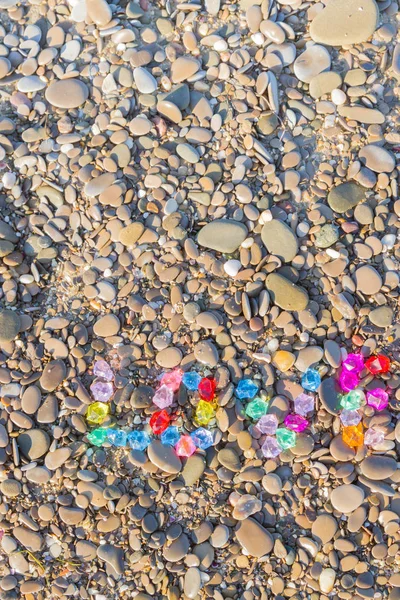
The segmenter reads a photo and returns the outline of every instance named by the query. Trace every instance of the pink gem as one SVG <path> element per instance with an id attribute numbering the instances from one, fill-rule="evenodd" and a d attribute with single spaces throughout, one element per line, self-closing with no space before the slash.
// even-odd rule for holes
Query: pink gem
<path id="1" fill-rule="evenodd" d="M 273 414 L 269 414 L 262 416 L 259 420 L 256 425 L 260 432 L 271 435 L 275 434 L 276 430 L 278 426 L 278 421 L 277 417 Z"/>
<path id="2" fill-rule="evenodd" d="M 375 388 L 366 392 L 367 402 L 368 405 L 373 407 L 378 411 L 382 411 L 387 407 L 389 402 L 389 398 L 388 393 L 384 390 L 380 388 Z"/>
<path id="3" fill-rule="evenodd" d="M 314 398 L 312 396 L 302 393 L 294 399 L 294 409 L 296 413 L 302 416 L 306 416 L 306 414 L 313 411 L 315 406 Z"/>
<path id="4" fill-rule="evenodd" d="M 357 374 L 363 370 L 364 366 L 364 359 L 362 355 L 358 354 L 350 353 L 344 361 L 343 360 L 342 366 L 344 370 Z"/>
<path id="5" fill-rule="evenodd" d="M 358 412 L 357 410 L 345 410 L 347 409 L 341 411 L 340 418 L 341 421 L 344 426 L 355 426 L 359 424 L 361 420 L 361 416 Z"/>
<path id="6" fill-rule="evenodd" d="M 364 443 L 365 445 L 374 447 L 382 444 L 384 440 L 384 433 L 381 431 L 371 428 L 370 428 L 365 431 L 364 438 Z"/>
<path id="7" fill-rule="evenodd" d="M 357 374 L 351 371 L 347 371 L 343 368 L 339 377 L 339 384 L 341 388 L 344 392 L 348 392 L 354 389 L 358 386 L 359 382 L 359 378 Z"/>
<path id="8" fill-rule="evenodd" d="M 156 391 L 153 397 L 153 403 L 157 405 L 160 408 L 165 408 L 169 406 L 173 403 L 173 398 L 174 394 L 171 388 L 165 385 L 161 385 Z"/>
<path id="9" fill-rule="evenodd" d="M 113 394 L 113 387 L 112 383 L 103 381 L 99 380 L 101 379 L 97 379 L 91 384 L 90 389 L 94 399 L 101 402 L 108 402 Z"/>
<path id="10" fill-rule="evenodd" d="M 300 433 L 304 431 L 308 426 L 309 424 L 307 419 L 300 415 L 296 414 L 292 415 L 289 415 L 285 418 L 284 423 L 287 428 L 295 432 Z"/>
<path id="11" fill-rule="evenodd" d="M 274 458 L 278 456 L 281 452 L 282 450 L 278 444 L 276 439 L 275 437 L 267 436 L 261 448 L 263 455 L 267 458 Z"/>
<path id="12" fill-rule="evenodd" d="M 164 385 L 171 389 L 174 393 L 178 391 L 181 384 L 183 373 L 181 369 L 178 368 L 164 374 L 161 379 L 161 385 Z"/>
<path id="13" fill-rule="evenodd" d="M 191 436 L 187 435 L 183 435 L 177 443 L 175 447 L 176 453 L 178 456 L 185 457 L 190 457 L 196 450 L 196 446 Z"/>
<path id="14" fill-rule="evenodd" d="M 114 378 L 114 374 L 112 370 L 107 362 L 103 360 L 99 360 L 94 364 L 93 371 L 94 375 L 107 381 L 112 381 Z"/>

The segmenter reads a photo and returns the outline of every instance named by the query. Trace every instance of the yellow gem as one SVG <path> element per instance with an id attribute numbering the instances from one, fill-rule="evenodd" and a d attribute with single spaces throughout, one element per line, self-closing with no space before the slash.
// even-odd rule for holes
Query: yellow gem
<path id="1" fill-rule="evenodd" d="M 200 400 L 196 408 L 195 418 L 196 422 L 200 425 L 207 425 L 211 419 L 213 419 L 215 415 L 215 409 L 212 404 L 203 400 Z"/>
<path id="2" fill-rule="evenodd" d="M 363 446 L 364 441 L 363 426 L 361 422 L 356 426 L 348 426 L 343 428 L 342 436 L 344 443 L 351 447 L 356 448 Z"/>
<path id="3" fill-rule="evenodd" d="M 95 402 L 90 405 L 87 410 L 86 415 L 86 419 L 88 423 L 97 424 L 102 424 L 105 420 L 110 411 L 109 404 L 101 402 Z"/>

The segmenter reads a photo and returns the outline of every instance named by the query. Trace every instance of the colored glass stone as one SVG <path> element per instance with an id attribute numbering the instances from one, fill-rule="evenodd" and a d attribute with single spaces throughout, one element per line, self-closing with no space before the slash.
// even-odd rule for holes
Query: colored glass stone
<path id="1" fill-rule="evenodd" d="M 104 428 L 97 428 L 95 429 L 86 435 L 89 441 L 92 445 L 98 446 L 102 446 L 102 445 L 107 439 L 107 435 L 108 429 Z"/>
<path id="2" fill-rule="evenodd" d="M 354 372 L 349 371 L 342 369 L 339 376 L 339 383 L 340 387 L 344 392 L 348 392 L 355 389 L 359 384 L 359 376 Z"/>
<path id="3" fill-rule="evenodd" d="M 389 358 L 381 354 L 368 358 L 365 363 L 365 367 L 369 370 L 371 374 L 376 375 L 386 373 L 390 370 L 390 362 Z"/>
<path id="4" fill-rule="evenodd" d="M 174 426 L 169 426 L 161 435 L 161 444 L 175 446 L 178 441 L 180 438 L 180 434 L 178 428 Z"/>
<path id="5" fill-rule="evenodd" d="M 130 432 L 127 437 L 127 441 L 130 446 L 133 450 L 144 451 L 148 446 L 151 442 L 151 439 L 148 433 L 142 430 L 135 430 Z"/>
<path id="6" fill-rule="evenodd" d="M 363 426 L 361 422 L 356 426 L 348 426 L 343 428 L 342 437 L 344 443 L 351 447 L 356 448 L 363 446 L 364 439 L 363 430 Z"/>
<path id="7" fill-rule="evenodd" d="M 243 399 L 253 399 L 258 391 L 258 387 L 252 380 L 248 379 L 240 380 L 236 389 L 236 394 L 238 398 Z"/>
<path id="8" fill-rule="evenodd" d="M 340 405 L 343 409 L 350 410 L 356 410 L 362 406 L 365 402 L 365 395 L 363 391 L 359 389 L 355 389 L 342 396 L 340 400 Z"/>
<path id="9" fill-rule="evenodd" d="M 183 457 L 190 457 L 196 450 L 196 446 L 191 436 L 189 435 L 183 435 L 176 444 L 175 449 L 177 455 Z"/>
<path id="10" fill-rule="evenodd" d="M 276 437 L 278 444 L 283 450 L 291 448 L 296 445 L 296 437 L 297 437 L 295 432 L 289 429 L 285 428 L 279 428 L 276 432 Z"/>
<path id="11" fill-rule="evenodd" d="M 317 370 L 309 368 L 303 375 L 301 380 L 301 384 L 304 389 L 311 391 L 316 391 L 319 387 L 321 383 L 321 378 L 319 373 Z"/>
<path id="12" fill-rule="evenodd" d="M 122 447 L 126 446 L 127 442 L 127 433 L 124 431 L 120 429 L 109 429 L 108 432 L 108 441 L 114 446 L 118 447 Z"/>
<path id="13" fill-rule="evenodd" d="M 182 382 L 188 390 L 193 391 L 197 391 L 199 386 L 199 384 L 202 378 L 199 373 L 198 373 L 194 371 L 185 373 L 184 374 L 182 378 Z"/>
<path id="14" fill-rule="evenodd" d="M 200 425 L 208 425 L 209 421 L 213 419 L 215 415 L 215 410 L 212 404 L 203 400 L 200 400 L 196 408 L 195 417 L 196 422 Z"/>
<path id="15" fill-rule="evenodd" d="M 159 435 L 168 427 L 170 422 L 171 418 L 167 411 L 164 409 L 154 413 L 150 419 L 149 423 L 152 430 L 154 434 Z"/>
<path id="16" fill-rule="evenodd" d="M 279 445 L 275 437 L 267 436 L 261 448 L 263 455 L 267 458 L 274 458 L 278 456 L 282 452 L 282 448 Z"/>
<path id="17" fill-rule="evenodd" d="M 266 414 L 260 418 L 256 425 L 260 432 L 265 434 L 274 435 L 276 432 L 278 425 L 278 420 L 275 414 Z"/>
<path id="18" fill-rule="evenodd" d="M 174 394 L 173 390 L 165 385 L 161 385 L 156 391 L 153 397 L 153 403 L 162 409 L 170 406 L 173 402 Z"/>
<path id="19" fill-rule="evenodd" d="M 164 374 L 161 379 L 161 385 L 164 385 L 171 389 L 174 393 L 178 391 L 181 384 L 183 373 L 182 369 L 176 368 L 169 372 Z"/>
<path id="20" fill-rule="evenodd" d="M 284 421 L 285 426 L 289 429 L 295 432 L 300 433 L 306 429 L 309 425 L 308 420 L 304 417 L 295 413 L 294 415 L 287 415 Z"/>
<path id="21" fill-rule="evenodd" d="M 113 387 L 112 383 L 100 380 L 101 379 L 97 379 L 91 384 L 90 389 L 94 399 L 101 402 L 108 402 L 113 394 Z"/>
<path id="22" fill-rule="evenodd" d="M 380 411 L 384 410 L 388 405 L 389 401 L 389 397 L 388 393 L 384 390 L 380 388 L 375 388 L 366 392 L 367 404 L 375 409 L 375 410 Z"/>
<path id="23" fill-rule="evenodd" d="M 359 424 L 361 420 L 361 416 L 357 410 L 343 410 L 340 415 L 340 419 L 343 425 L 346 426 L 355 426 Z"/>
<path id="24" fill-rule="evenodd" d="M 305 417 L 308 413 L 313 411 L 315 407 L 315 402 L 313 397 L 306 394 L 302 393 L 294 399 L 294 409 L 295 413 Z"/>
<path id="25" fill-rule="evenodd" d="M 100 361 L 96 361 L 93 368 L 93 372 L 95 376 L 103 379 L 107 381 L 112 381 L 114 378 L 114 374 L 110 366 L 107 362 L 103 360 L 98 360 Z"/>
<path id="26" fill-rule="evenodd" d="M 196 446 L 197 447 L 203 450 L 205 450 L 213 445 L 214 440 L 213 439 L 213 434 L 208 430 L 202 427 L 200 427 L 190 434 Z"/>
<path id="27" fill-rule="evenodd" d="M 373 447 L 381 445 L 384 441 L 384 433 L 381 431 L 377 430 L 373 428 L 368 428 L 370 429 L 367 429 L 364 435 L 364 444 L 368 446 L 372 446 Z"/>
<path id="28" fill-rule="evenodd" d="M 347 357 L 342 363 L 342 368 L 347 371 L 358 374 L 363 370 L 364 366 L 364 359 L 362 355 L 358 354 L 350 353 Z"/>
<path id="29" fill-rule="evenodd" d="M 201 378 L 198 388 L 199 394 L 202 399 L 210 403 L 215 397 L 215 392 L 217 384 L 215 380 L 211 377 Z"/>
<path id="30" fill-rule="evenodd" d="M 89 405 L 86 414 L 86 419 L 88 423 L 97 424 L 101 424 L 105 421 L 110 411 L 110 405 L 102 402 L 96 402 Z"/>
<path id="31" fill-rule="evenodd" d="M 267 413 L 268 408 L 268 404 L 260 398 L 254 398 L 251 402 L 247 404 L 245 411 L 246 416 L 254 420 L 257 420 Z"/>

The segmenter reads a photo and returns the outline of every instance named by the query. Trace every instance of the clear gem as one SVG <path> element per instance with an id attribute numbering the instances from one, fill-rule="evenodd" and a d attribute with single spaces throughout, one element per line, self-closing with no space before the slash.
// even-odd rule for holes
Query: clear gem
<path id="1" fill-rule="evenodd" d="M 86 414 L 86 419 L 88 423 L 95 424 L 101 424 L 105 421 L 110 411 L 110 405 L 102 402 L 96 402 L 89 405 Z"/>
<path id="2" fill-rule="evenodd" d="M 297 437 L 295 432 L 289 429 L 285 428 L 279 428 L 276 432 L 277 441 L 279 445 L 283 450 L 291 448 L 296 445 L 296 437 Z"/>
<path id="3" fill-rule="evenodd" d="M 101 402 L 108 402 L 111 398 L 113 394 L 113 387 L 112 383 L 100 380 L 101 379 L 97 379 L 91 384 L 90 389 L 94 399 Z"/>
<path id="4" fill-rule="evenodd" d="M 319 387 L 321 383 L 321 378 L 319 373 L 317 370 L 309 368 L 303 375 L 301 380 L 301 384 L 304 389 L 311 391 L 316 391 Z"/>
<path id="5" fill-rule="evenodd" d="M 245 413 L 250 419 L 257 420 L 267 413 L 268 408 L 268 404 L 260 398 L 256 398 L 250 402 L 246 407 Z"/>
<path id="6" fill-rule="evenodd" d="M 183 435 L 177 443 L 175 447 L 175 450 L 178 456 L 185 457 L 190 457 L 196 450 L 196 446 L 191 436 L 187 435 Z"/>
<path id="7" fill-rule="evenodd" d="M 196 446 L 201 449 L 205 450 L 213 445 L 213 434 L 208 430 L 202 427 L 200 427 L 190 434 Z"/>
<path id="8" fill-rule="evenodd" d="M 89 441 L 92 445 L 98 446 L 102 446 L 102 445 L 107 439 L 107 435 L 108 429 L 106 428 L 97 428 L 87 434 L 87 437 Z"/>
<path id="9" fill-rule="evenodd" d="M 363 370 L 364 366 L 364 359 L 362 355 L 358 354 L 350 353 L 347 357 L 342 363 L 342 367 L 344 370 L 358 374 Z"/>
<path id="10" fill-rule="evenodd" d="M 356 372 L 349 371 L 342 369 L 339 378 L 339 383 L 340 387 L 344 392 L 348 392 L 355 389 L 359 384 L 359 377 Z"/>
<path id="11" fill-rule="evenodd" d="M 98 360 L 100 361 L 96 361 L 93 368 L 93 372 L 96 377 L 98 377 L 107 381 L 112 381 L 114 378 L 114 374 L 110 366 L 107 362 L 103 360 Z"/>
<path id="12" fill-rule="evenodd" d="M 287 415 L 284 421 L 285 426 L 289 429 L 295 432 L 300 433 L 306 429 L 309 425 L 308 420 L 304 417 L 295 413 L 294 415 Z"/>
<path id="13" fill-rule="evenodd" d="M 256 395 L 258 391 L 258 387 L 252 380 L 248 379 L 242 379 L 238 384 L 236 390 L 236 394 L 238 398 L 243 399 L 253 399 L 255 395 Z"/>
<path id="14" fill-rule="evenodd" d="M 275 414 L 266 414 L 260 418 L 256 425 L 260 432 L 265 434 L 274 435 L 276 432 L 278 425 L 278 420 Z"/>
<path id="15" fill-rule="evenodd" d="M 174 426 L 169 426 L 161 435 L 161 443 L 165 445 L 168 445 L 175 446 L 177 442 L 178 442 L 180 438 L 180 434 L 178 428 Z"/>
<path id="16" fill-rule="evenodd" d="M 166 386 L 174 392 L 178 391 L 181 384 L 183 373 L 182 369 L 176 368 L 169 372 L 164 374 L 161 379 L 161 384 Z"/>
<path id="17" fill-rule="evenodd" d="M 380 446 L 384 441 L 384 433 L 381 431 L 377 430 L 373 428 L 370 428 L 366 430 L 364 437 L 364 444 L 368 446 L 373 446 L 371 447 Z"/>
<path id="18" fill-rule="evenodd" d="M 262 502 L 257 498 L 253 495 L 249 494 L 245 494 L 239 498 L 234 507 L 233 513 L 232 515 L 234 519 L 240 520 L 244 520 L 256 513 L 262 510 Z"/>
<path id="19" fill-rule="evenodd" d="M 201 380 L 202 378 L 199 373 L 195 372 L 196 371 L 192 371 L 190 372 L 184 373 L 184 374 L 182 378 L 182 382 L 188 390 L 193 391 L 197 391 Z"/>
<path id="20" fill-rule="evenodd" d="M 346 426 L 355 426 L 359 424 L 361 420 L 361 416 L 357 410 L 343 410 L 340 415 L 340 419 L 343 425 Z"/>
<path id="21" fill-rule="evenodd" d="M 281 453 L 282 449 L 279 445 L 275 437 L 267 436 L 261 448 L 263 455 L 267 458 L 275 458 Z"/>
<path id="22" fill-rule="evenodd" d="M 367 404 L 376 409 L 374 410 L 380 411 L 384 410 L 388 405 L 389 401 L 389 397 L 388 393 L 384 390 L 380 388 L 375 388 L 366 392 Z"/>
<path id="23" fill-rule="evenodd" d="M 168 407 L 173 403 L 174 395 L 173 390 L 165 385 L 161 385 L 156 391 L 153 397 L 153 403 L 162 409 Z"/>
<path id="24" fill-rule="evenodd" d="M 200 400 L 196 408 L 195 418 L 196 422 L 200 425 L 208 425 L 209 421 L 213 419 L 215 415 L 215 410 L 212 404 L 203 400 Z"/>
<path id="25" fill-rule="evenodd" d="M 340 402 L 340 406 L 344 409 L 351 410 L 355 410 L 361 407 L 365 402 L 365 395 L 363 391 L 359 389 L 355 389 L 346 394 L 341 397 Z"/>
<path id="26" fill-rule="evenodd" d="M 294 409 L 295 413 L 305 417 L 308 413 L 313 411 L 315 407 L 315 402 L 313 397 L 306 394 L 302 393 L 294 399 Z"/>
<path id="27" fill-rule="evenodd" d="M 150 436 L 144 431 L 138 430 L 134 430 L 128 434 L 127 439 L 128 443 L 133 450 L 144 451 L 148 446 L 151 442 Z"/>
<path id="28" fill-rule="evenodd" d="M 127 440 L 127 433 L 124 431 L 120 429 L 109 429 L 108 431 L 107 438 L 110 443 L 114 446 L 118 447 L 122 447 L 126 446 Z"/>

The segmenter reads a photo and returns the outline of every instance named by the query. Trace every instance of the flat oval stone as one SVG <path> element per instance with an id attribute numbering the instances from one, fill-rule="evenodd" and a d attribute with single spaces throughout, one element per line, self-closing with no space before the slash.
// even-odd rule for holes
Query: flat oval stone
<path id="1" fill-rule="evenodd" d="M 315 76 L 311 79 L 309 88 L 309 92 L 312 98 L 316 99 L 320 98 L 324 95 L 328 94 L 335 89 L 340 88 L 342 82 L 342 78 L 338 73 L 331 71 L 326 71 L 328 72 L 323 72 Z"/>
<path id="2" fill-rule="evenodd" d="M 86 196 L 90 197 L 94 197 L 98 196 L 102 193 L 114 183 L 116 179 L 115 175 L 111 173 L 104 173 L 86 183 L 84 191 Z"/>
<path id="3" fill-rule="evenodd" d="M 190 547 L 190 543 L 188 538 L 185 534 L 181 534 L 178 538 L 172 541 L 168 546 L 164 546 L 163 553 L 164 558 L 168 561 L 173 563 L 178 562 L 187 555 Z"/>
<path id="4" fill-rule="evenodd" d="M 1 57 L 0 60 L 0 79 L 4 78 L 10 72 L 11 68 L 11 62 L 5 57 Z"/>
<path id="5" fill-rule="evenodd" d="M 195 599 L 197 596 L 201 586 L 201 575 L 199 569 L 195 567 L 190 567 L 186 572 L 184 578 L 184 583 L 183 590 L 186 597 L 190 599 Z"/>
<path id="6" fill-rule="evenodd" d="M 367 295 L 373 295 L 379 292 L 382 286 L 382 279 L 380 275 L 376 269 L 370 265 L 363 265 L 356 270 L 354 276 L 356 284 L 357 290 Z"/>
<path id="7" fill-rule="evenodd" d="M 312 533 L 313 537 L 317 538 L 324 544 L 332 540 L 338 528 L 338 525 L 336 520 L 332 515 L 328 514 L 319 515 L 312 525 Z"/>
<path id="8" fill-rule="evenodd" d="M 20 434 L 17 438 L 17 443 L 22 453 L 31 460 L 35 460 L 42 457 L 47 452 L 50 445 L 50 438 L 45 431 L 38 429 L 32 429 Z"/>
<path id="9" fill-rule="evenodd" d="M 177 145 L 176 151 L 178 155 L 186 161 L 192 164 L 196 164 L 199 161 L 200 157 L 196 149 L 189 144 L 183 143 Z"/>
<path id="10" fill-rule="evenodd" d="M 184 481 L 186 486 L 191 486 L 195 484 L 200 479 L 204 472 L 206 466 L 205 461 L 203 457 L 196 453 L 188 458 L 185 464 L 180 476 Z"/>
<path id="11" fill-rule="evenodd" d="M 158 85 L 157 81 L 149 71 L 143 67 L 136 67 L 133 72 L 134 80 L 137 87 L 140 93 L 145 94 L 151 94 L 156 91 Z"/>
<path id="12" fill-rule="evenodd" d="M 95 24 L 100 26 L 104 26 L 111 21 L 112 17 L 112 12 L 110 7 L 106 0 L 86 0 L 86 9 L 88 15 Z"/>
<path id="13" fill-rule="evenodd" d="M 368 168 L 377 173 L 391 173 L 395 167 L 395 158 L 390 152 L 383 148 L 374 144 L 370 144 L 363 147 L 359 152 L 359 156 Z"/>
<path id="14" fill-rule="evenodd" d="M 194 350 L 194 354 L 197 361 L 208 366 L 213 367 L 217 365 L 219 358 L 218 350 L 211 340 L 202 340 L 195 345 Z"/>
<path id="15" fill-rule="evenodd" d="M 130 121 L 129 126 L 130 131 L 135 135 L 140 136 L 148 134 L 151 130 L 153 126 L 152 122 L 144 116 L 138 116 Z"/>
<path id="16" fill-rule="evenodd" d="M 63 382 L 65 378 L 67 373 L 65 363 L 61 360 L 55 360 L 50 362 L 46 365 L 44 370 L 39 380 L 41 387 L 46 391 L 53 391 Z"/>
<path id="17" fill-rule="evenodd" d="M 395 459 L 388 456 L 372 455 L 364 459 L 360 464 L 360 469 L 362 474 L 372 480 L 379 481 L 389 478 L 396 472 L 398 467 Z"/>
<path id="18" fill-rule="evenodd" d="M 121 325 L 119 320 L 117 316 L 113 314 L 109 314 L 104 316 L 97 320 L 93 327 L 94 334 L 100 337 L 110 337 L 115 335 L 119 332 Z"/>
<path id="19" fill-rule="evenodd" d="M 83 82 L 77 79 L 70 78 L 68 79 L 52 82 L 46 90 L 45 95 L 46 99 L 54 107 L 65 109 L 72 109 L 81 106 L 87 99 L 89 95 L 89 91 L 87 85 Z"/>
<path id="20" fill-rule="evenodd" d="M 27 414 L 35 414 L 40 406 L 42 397 L 39 387 L 34 385 L 26 387 L 24 392 L 22 396 L 21 403 L 22 410 Z"/>
<path id="21" fill-rule="evenodd" d="M 171 102 L 167 100 L 160 100 L 157 105 L 157 112 L 166 118 L 174 123 L 180 123 L 183 117 L 180 109 L 176 105 Z"/>
<path id="22" fill-rule="evenodd" d="M 265 223 L 261 232 L 261 238 L 268 251 L 279 258 L 284 262 L 291 262 L 297 254 L 298 250 L 298 244 L 296 236 L 290 227 L 285 223 L 277 219 L 273 219 Z"/>
<path id="23" fill-rule="evenodd" d="M 19 80 L 17 85 L 18 91 L 25 93 L 31 93 L 39 91 L 46 87 L 46 83 L 39 78 L 40 77 L 33 75 L 23 77 Z"/>
<path id="24" fill-rule="evenodd" d="M 234 220 L 220 219 L 211 222 L 206 225 L 199 231 L 197 240 L 200 245 L 220 252 L 230 254 L 234 253 L 247 237 L 248 231 L 245 225 Z"/>
<path id="25" fill-rule="evenodd" d="M 356 44 L 367 41 L 373 34 L 377 26 L 379 15 L 378 7 L 374 0 L 336 0 L 333 2 L 328 3 L 325 7 L 313 20 L 310 27 L 310 33 L 311 37 L 315 42 L 333 46 L 338 46 Z"/>
<path id="26" fill-rule="evenodd" d="M 331 492 L 330 501 L 335 510 L 345 514 L 350 513 L 357 509 L 363 502 L 365 494 L 362 488 L 352 484 L 345 484 L 336 488 Z"/>
<path id="27" fill-rule="evenodd" d="M 360 105 L 358 106 L 339 106 L 338 111 L 340 115 L 349 119 L 354 120 L 361 123 L 370 124 L 382 124 L 385 122 L 385 118 L 384 114 L 380 111 L 376 109 L 367 108 Z"/>
<path id="28" fill-rule="evenodd" d="M 10 310 L 6 309 L 0 311 L 0 343 L 3 342 L 7 343 L 14 340 L 17 336 L 21 329 L 21 319 L 17 312 Z"/>
<path id="29" fill-rule="evenodd" d="M 305 289 L 293 283 L 281 275 L 273 273 L 267 277 L 266 286 L 271 296 L 272 301 L 279 307 L 289 311 L 300 311 L 306 309 L 309 301 L 308 295 Z"/>
<path id="30" fill-rule="evenodd" d="M 332 415 L 338 415 L 340 408 L 339 401 L 340 391 L 337 385 L 336 379 L 333 377 L 327 377 L 322 380 L 319 390 L 319 394 L 322 406 Z"/>
<path id="31" fill-rule="evenodd" d="M 388 327 L 392 324 L 393 318 L 393 310 L 388 306 L 381 306 L 371 311 L 368 316 L 370 322 L 379 327 Z"/>
<path id="32" fill-rule="evenodd" d="M 119 240 L 124 246 L 131 247 L 138 241 L 144 231 L 144 225 L 139 222 L 135 222 L 120 230 L 119 235 Z"/>
<path id="33" fill-rule="evenodd" d="M 272 550 L 274 543 L 272 535 L 256 521 L 252 518 L 248 518 L 242 521 L 241 520 L 239 527 L 236 532 L 236 536 L 239 542 L 249 555 L 259 558 L 270 553 Z"/>
<path id="34" fill-rule="evenodd" d="M 330 54 L 327 49 L 322 46 L 314 45 L 308 48 L 301 54 L 298 57 L 295 61 L 293 66 L 296 77 L 301 81 L 309 84 L 313 78 L 323 72 L 329 70 L 331 63 L 331 59 Z"/>
<path id="35" fill-rule="evenodd" d="M 147 449 L 148 456 L 151 463 L 166 473 L 175 474 L 181 471 L 182 467 L 182 464 L 179 458 L 176 454 L 173 447 L 168 445 L 164 445 L 158 440 L 153 440 Z"/>
<path id="36" fill-rule="evenodd" d="M 340 184 L 331 190 L 328 195 L 328 204 L 336 213 L 342 214 L 355 207 L 360 202 L 365 199 L 365 190 L 359 184 L 352 182 L 346 182 L 341 184 Z"/>
<path id="37" fill-rule="evenodd" d="M 199 70 L 200 66 L 199 62 L 195 58 L 187 56 L 177 58 L 172 64 L 171 67 L 171 79 L 173 83 L 179 83 L 185 81 L 193 75 Z"/>

